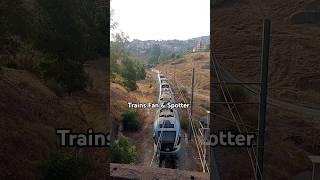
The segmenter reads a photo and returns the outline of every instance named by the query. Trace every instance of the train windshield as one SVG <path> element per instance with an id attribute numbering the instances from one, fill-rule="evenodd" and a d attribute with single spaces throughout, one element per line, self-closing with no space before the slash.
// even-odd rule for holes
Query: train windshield
<path id="1" fill-rule="evenodd" d="M 169 85 L 165 84 L 161 86 L 163 87 L 161 88 L 169 88 Z"/>
<path id="2" fill-rule="evenodd" d="M 164 131 L 162 132 L 161 141 L 164 142 L 175 142 L 176 135 L 176 131 Z M 158 137 L 160 136 L 161 132 L 162 131 L 158 131 Z"/>
<path id="3" fill-rule="evenodd" d="M 160 124 L 159 125 L 160 128 L 174 128 L 174 124 L 170 123 L 170 121 L 169 120 L 165 120 L 164 123 Z M 172 116 L 165 116 L 168 117 L 174 117 Z"/>

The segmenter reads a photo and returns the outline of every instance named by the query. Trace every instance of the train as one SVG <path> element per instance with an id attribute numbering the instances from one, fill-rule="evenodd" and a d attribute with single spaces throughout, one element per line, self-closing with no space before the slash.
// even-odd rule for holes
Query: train
<path id="1" fill-rule="evenodd" d="M 177 109 L 168 108 L 166 105 L 168 103 L 174 103 L 175 101 L 173 93 L 168 81 L 163 74 L 159 73 L 158 75 L 159 91 L 159 96 L 158 103 L 165 106 L 160 106 L 156 111 L 156 113 L 153 130 L 154 147 L 154 151 L 156 151 L 161 163 L 161 160 L 169 158 L 176 160 L 180 158 L 181 152 L 181 129 L 179 113 Z"/>
<path id="2" fill-rule="evenodd" d="M 169 92 L 171 91 L 165 91 L 167 92 L 162 92 L 164 93 L 160 94 L 159 99 L 158 101 L 160 106 L 162 105 L 166 105 L 168 103 L 172 103 L 176 102 L 174 100 L 174 96 L 173 98 L 172 93 Z"/>

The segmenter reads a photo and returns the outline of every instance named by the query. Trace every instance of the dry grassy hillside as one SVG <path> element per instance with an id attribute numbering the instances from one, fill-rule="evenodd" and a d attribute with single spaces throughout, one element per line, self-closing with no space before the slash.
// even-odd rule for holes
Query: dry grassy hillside
<path id="1" fill-rule="evenodd" d="M 94 128 L 95 131 L 104 132 L 109 131 L 110 124 L 107 119 L 105 95 L 101 93 L 101 86 L 96 86 L 96 80 L 101 81 L 100 84 L 104 84 L 103 76 L 98 75 L 101 71 L 95 65 L 101 66 L 102 61 L 97 61 L 87 65 L 86 69 L 89 73 L 97 75 L 92 81 L 93 86 L 85 92 L 76 93 L 69 97 L 57 97 L 54 92 L 45 86 L 42 81 L 27 71 L 12 69 L 1 67 L 0 72 L 0 120 L 1 124 L 0 133 L 0 142 L 2 146 L 0 152 L 1 166 L 0 179 L 34 179 L 37 173 L 36 167 L 39 162 L 47 158 L 49 153 L 58 149 L 58 138 L 56 135 L 55 128 L 72 128 L 73 131 L 80 131 L 85 132 L 87 128 Z M 89 149 L 83 148 L 80 154 L 88 158 L 91 163 L 92 167 L 88 178 L 104 178 L 106 174 L 104 167 L 107 159 L 106 148 L 93 148 Z"/>
<path id="2" fill-rule="evenodd" d="M 121 121 L 121 113 L 127 111 L 128 111 L 128 102 L 138 102 L 135 97 L 130 94 L 129 93 L 124 87 L 120 85 L 115 83 L 111 83 L 111 97 L 110 101 L 111 111 L 111 119 L 113 120 L 118 119 L 116 120 Z"/>
<path id="3" fill-rule="evenodd" d="M 311 11 L 320 12 L 316 5 L 320 1 L 310 0 L 303 1 L 299 0 L 261 0 L 257 1 L 245 0 L 232 1 L 230 0 L 213 7 L 212 11 L 211 24 L 213 40 L 213 49 L 219 62 L 235 77 L 242 81 L 258 81 L 260 77 L 260 63 L 262 28 L 262 20 L 264 16 L 271 19 L 272 27 L 269 69 L 269 94 L 272 98 L 297 105 L 309 106 L 314 110 L 319 110 L 320 98 L 319 88 L 320 68 L 319 58 L 320 52 L 320 24 L 309 24 L 304 17 L 301 24 L 297 24 L 293 16 L 301 12 L 310 12 L 310 3 L 314 3 Z M 318 116 L 302 111 L 295 111 L 300 108 L 288 110 L 269 105 L 267 121 L 264 171 L 266 179 L 291 179 L 298 174 L 311 171 L 311 163 L 307 156 L 311 154 L 320 154 L 319 148 L 320 140 L 320 126 Z M 220 153 L 220 161 L 218 165 L 223 174 L 223 179 L 233 179 L 239 176 L 245 179 L 252 177 L 250 166 L 250 162 L 246 161 L 246 153 L 225 148 Z M 242 114 L 252 110 L 256 112 L 251 118 L 244 117 L 245 123 L 257 122 L 257 111 L 253 106 L 242 106 Z M 218 120 L 221 127 L 225 127 L 223 120 Z"/>
<path id="4" fill-rule="evenodd" d="M 174 68 L 176 68 L 176 79 L 178 84 L 182 85 L 182 89 L 189 93 L 189 97 L 190 97 L 192 78 L 192 68 L 195 67 L 195 85 L 194 89 L 195 95 L 194 94 L 195 102 L 195 111 L 196 111 L 195 115 L 199 118 L 206 115 L 206 112 L 209 108 L 210 84 L 210 67 L 209 58 L 210 52 L 198 52 L 196 53 L 185 54 L 182 58 L 173 60 L 159 64 L 159 65 L 155 68 L 159 70 L 171 80 L 173 81 L 174 77 Z"/>
<path id="5" fill-rule="evenodd" d="M 214 50 L 221 63 L 231 72 L 241 80 L 246 81 L 254 81 L 259 79 L 260 67 L 261 42 L 262 28 L 262 17 L 270 17 L 272 24 L 270 65 L 270 95 L 291 102 L 302 104 L 309 106 L 314 106 L 319 109 L 320 99 L 319 86 L 320 70 L 319 56 L 320 48 L 320 28 L 319 24 L 294 24 L 292 18 L 297 13 L 311 11 L 309 6 L 312 5 L 312 11 L 320 11 L 315 4 L 319 4 L 319 1 L 309 0 L 304 1 L 298 0 L 289 1 L 275 0 L 266 1 L 262 0 L 256 2 L 249 0 L 241 0 L 237 1 L 227 1 L 214 8 L 213 15 L 211 20 Z"/>

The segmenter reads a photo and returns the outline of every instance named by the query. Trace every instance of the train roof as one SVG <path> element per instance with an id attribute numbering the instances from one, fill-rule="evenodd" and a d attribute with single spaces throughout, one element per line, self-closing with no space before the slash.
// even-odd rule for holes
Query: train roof
<path id="1" fill-rule="evenodd" d="M 161 81 L 161 83 L 168 83 L 168 80 L 166 78 L 162 78 Z"/>
<path id="2" fill-rule="evenodd" d="M 156 114 L 156 119 L 155 123 L 157 128 L 180 128 L 180 123 L 178 115 L 176 110 L 175 109 L 165 108 L 161 108 L 163 109 L 159 109 Z"/>
<path id="3" fill-rule="evenodd" d="M 175 113 L 174 113 L 173 109 L 165 108 L 163 108 L 159 110 L 159 117 L 175 117 Z"/>
<path id="4" fill-rule="evenodd" d="M 169 91 L 165 91 L 160 95 L 160 99 L 163 98 L 171 98 L 172 96 L 170 92 Z"/>
<path id="5" fill-rule="evenodd" d="M 158 130 L 162 128 L 175 128 L 171 130 L 175 130 L 180 129 L 180 123 L 178 119 L 173 117 L 160 117 L 160 119 L 159 117 L 155 123 L 155 126 Z"/>

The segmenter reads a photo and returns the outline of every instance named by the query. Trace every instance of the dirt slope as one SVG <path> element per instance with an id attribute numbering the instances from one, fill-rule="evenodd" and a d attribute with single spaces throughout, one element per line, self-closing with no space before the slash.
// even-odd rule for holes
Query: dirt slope
<path id="1" fill-rule="evenodd" d="M 56 135 L 55 128 L 72 128 L 73 131 L 81 131 L 85 132 L 88 127 L 93 128 L 97 131 L 103 132 L 107 131 L 110 126 L 105 112 L 106 106 L 106 102 L 103 95 L 97 86 L 93 85 L 90 90 L 73 94 L 71 97 L 67 97 L 62 98 L 58 97 L 49 89 L 44 85 L 42 81 L 27 71 L 12 69 L 1 67 L 0 72 L 0 140 L 1 145 L 0 152 L 0 179 L 34 179 L 37 173 L 35 167 L 38 162 L 47 158 L 50 151 L 58 148 L 58 139 Z M 106 150 L 102 148 L 97 148 L 87 149 L 83 148 L 80 154 L 89 158 L 93 166 L 90 174 L 88 178 L 104 178 L 106 174 L 104 168 L 107 156 Z M 94 69 L 94 72 L 100 72 L 95 66 L 104 62 L 102 61 L 96 61 L 87 66 Z M 95 76 L 96 79 L 104 79 L 100 76 Z M 94 80 L 93 84 L 98 83 Z M 92 72 L 89 67 L 88 71 Z"/>
<path id="2" fill-rule="evenodd" d="M 197 112 L 193 114 L 198 118 L 202 118 L 201 117 L 206 115 L 206 110 L 210 109 L 209 108 L 210 84 L 210 73 L 209 52 L 199 52 L 195 53 L 190 53 L 183 56 L 182 59 L 172 60 L 168 62 L 160 63 L 156 68 L 166 75 L 170 80 L 174 81 L 174 68 L 176 68 L 176 80 L 177 84 L 188 93 L 190 98 L 191 91 L 192 77 L 192 68 L 195 67 L 195 82 L 194 93 L 195 91 L 194 98 L 194 110 Z"/>
<path id="3" fill-rule="evenodd" d="M 261 46 L 262 22 L 262 17 L 269 17 L 272 22 L 271 49 L 270 60 L 270 94 L 281 99 L 288 101 L 315 107 L 319 109 L 320 98 L 319 89 L 319 81 L 320 75 L 319 71 L 320 65 L 318 56 L 320 51 L 320 26 L 316 24 L 306 24 L 296 25 L 292 23 L 291 18 L 295 13 L 307 11 L 307 6 L 312 2 L 317 2 L 312 0 L 304 1 L 296 0 L 290 1 L 270 0 L 272 1 L 260 0 L 258 4 L 250 0 L 240 0 L 238 1 L 227 1 L 219 6 L 215 7 L 211 21 L 213 32 L 213 46 L 217 56 L 221 63 L 235 75 L 244 81 L 255 81 L 259 79 Z"/>
<path id="4" fill-rule="evenodd" d="M 226 70 L 242 81 L 258 81 L 260 77 L 260 65 L 262 22 L 263 17 L 271 18 L 272 26 L 269 73 L 269 95 L 275 99 L 309 107 L 319 110 L 320 98 L 319 89 L 320 65 L 319 61 L 320 43 L 320 24 L 294 24 L 292 18 L 296 13 L 309 11 L 307 7 L 319 1 L 309 0 L 304 1 L 298 0 L 261 0 L 257 1 L 245 0 L 234 1 L 230 0 L 222 3 L 212 9 L 211 25 L 213 38 L 213 48 L 218 60 Z M 274 108 L 270 107 L 268 111 L 265 157 L 265 170 L 266 179 L 290 179 L 300 173 L 311 170 L 311 163 L 306 155 L 313 154 L 320 154 L 320 137 L 319 133 L 320 125 L 317 117 L 307 113 L 285 110 L 280 107 Z M 219 163 L 224 179 L 234 179 L 237 175 L 245 179 L 252 177 L 249 163 L 244 159 L 245 153 L 236 152 L 229 149 L 222 149 L 219 154 L 221 159 Z M 255 110 L 253 106 L 244 106 L 244 111 Z M 227 127 L 222 125 L 223 121 L 218 119 L 221 127 Z M 257 114 L 250 119 L 256 120 Z M 316 7 L 313 11 L 319 11 Z"/>

